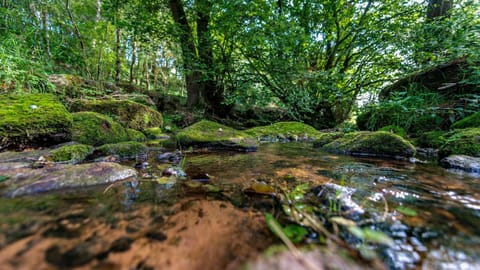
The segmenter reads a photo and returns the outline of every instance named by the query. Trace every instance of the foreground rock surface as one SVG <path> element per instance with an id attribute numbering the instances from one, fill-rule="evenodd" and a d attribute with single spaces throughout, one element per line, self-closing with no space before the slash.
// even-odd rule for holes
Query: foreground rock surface
<path id="1" fill-rule="evenodd" d="M 256 139 L 252 136 L 244 132 L 210 121 L 203 120 L 184 129 L 177 134 L 177 142 L 180 146 L 185 147 L 206 148 L 214 150 L 232 150 L 249 152 L 250 151 L 256 151 L 258 145 Z"/>
<path id="2" fill-rule="evenodd" d="M 474 173 L 480 173 L 480 158 L 473 157 L 464 155 L 453 155 L 445 158 L 440 161 L 440 163 L 443 167 L 462 170 L 467 172 Z"/>
<path id="3" fill-rule="evenodd" d="M 331 152 L 359 156 L 387 157 L 388 158 L 407 158 L 415 155 L 415 147 L 410 143 L 401 137 L 393 133 L 380 131 L 376 132 L 367 132 L 364 131 L 360 132 L 347 133 L 344 136 L 322 146 L 322 149 Z"/>
<path id="4" fill-rule="evenodd" d="M 22 148 L 28 146 L 47 145 L 67 141 L 71 135 L 72 117 L 63 105 L 59 102 L 55 96 L 48 94 L 8 95 L 6 94 L 0 94 L 0 149 L 7 147 L 17 147 Z"/>
<path id="5" fill-rule="evenodd" d="M 0 194 L 4 196 L 11 197 L 33 194 L 62 189 L 90 186 L 114 182 L 137 176 L 137 172 L 132 168 L 113 163 L 106 162 L 102 163 L 93 163 L 77 165 L 63 165 L 57 164 L 36 169 L 32 168 L 29 163 L 13 162 L 11 163 L 0 163 L 0 175 L 8 177 L 6 181 L 2 182 L 2 187 L 0 187 Z"/>

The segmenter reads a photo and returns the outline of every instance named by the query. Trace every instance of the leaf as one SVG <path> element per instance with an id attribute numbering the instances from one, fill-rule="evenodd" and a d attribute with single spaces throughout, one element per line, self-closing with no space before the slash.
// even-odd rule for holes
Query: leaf
<path id="1" fill-rule="evenodd" d="M 265 218 L 267 225 L 269 228 L 277 237 L 282 238 L 282 237 L 278 235 L 274 227 L 276 227 L 280 228 L 282 233 L 289 239 L 294 243 L 298 243 L 302 241 L 303 239 L 308 233 L 307 229 L 301 226 L 293 224 L 287 225 L 286 227 L 282 227 L 278 222 L 271 214 L 267 213 L 266 212 L 265 217 Z"/>
<path id="2" fill-rule="evenodd" d="M 396 208 L 396 212 L 397 211 L 405 215 L 410 216 L 417 216 L 417 212 L 416 211 L 412 209 L 407 207 L 400 206 Z"/>
<path id="3" fill-rule="evenodd" d="M 338 217 L 334 217 L 330 218 L 330 221 L 340 225 L 348 227 L 352 227 L 356 226 L 356 223 L 353 221 L 342 217 L 336 216 Z"/>
<path id="4" fill-rule="evenodd" d="M 389 236 L 382 232 L 369 229 L 370 228 L 366 228 L 363 230 L 364 234 L 364 240 L 380 244 L 388 245 L 392 245 L 393 243 L 393 241 Z"/>
<path id="5" fill-rule="evenodd" d="M 9 177 L 8 176 L 0 175 L 0 183 L 5 181 L 9 179 Z"/>

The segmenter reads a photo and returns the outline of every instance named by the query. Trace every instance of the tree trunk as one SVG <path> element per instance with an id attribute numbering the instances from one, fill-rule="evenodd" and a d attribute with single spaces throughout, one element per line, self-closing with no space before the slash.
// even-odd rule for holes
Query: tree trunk
<path id="1" fill-rule="evenodd" d="M 70 8 L 70 4 L 69 0 L 65 0 L 65 7 L 68 15 L 74 28 L 74 32 L 79 42 L 82 53 L 83 62 L 85 70 L 85 71 L 90 78 L 91 78 L 91 74 L 88 67 L 87 62 L 87 58 L 86 47 L 84 42 L 83 37 L 77 25 Z"/>
<path id="2" fill-rule="evenodd" d="M 47 8 L 43 8 L 42 11 L 42 20 L 44 35 L 45 43 L 45 47 L 48 58 L 51 58 L 50 40 L 49 33 L 48 24 L 49 26 L 49 15 L 48 10 L 45 9 Z"/>
<path id="3" fill-rule="evenodd" d="M 428 20 L 432 20 L 443 17 L 448 16 L 449 16 L 449 11 L 452 9 L 453 5 L 453 0 L 429 0 L 428 3 L 427 11 L 427 15 L 426 15 Z"/>
<path id="4" fill-rule="evenodd" d="M 117 84 L 120 82 L 121 76 L 121 52 L 120 54 L 121 48 L 121 30 L 117 25 L 116 30 L 116 37 L 115 56 L 116 57 L 115 64 L 115 84 Z"/>
<path id="5" fill-rule="evenodd" d="M 134 80 L 134 66 L 137 61 L 137 47 L 135 35 L 134 34 L 131 41 L 132 51 L 131 61 L 130 68 L 130 72 L 129 83 L 132 84 Z"/>

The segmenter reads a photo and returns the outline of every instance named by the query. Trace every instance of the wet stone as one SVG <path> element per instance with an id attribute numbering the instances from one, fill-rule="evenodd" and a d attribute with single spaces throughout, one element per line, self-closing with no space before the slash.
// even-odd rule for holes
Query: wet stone
<path id="1" fill-rule="evenodd" d="M 110 251 L 115 252 L 121 252 L 126 251 L 131 248 L 130 247 L 133 241 L 131 238 L 127 237 L 120 237 L 113 242 L 110 247 Z"/>

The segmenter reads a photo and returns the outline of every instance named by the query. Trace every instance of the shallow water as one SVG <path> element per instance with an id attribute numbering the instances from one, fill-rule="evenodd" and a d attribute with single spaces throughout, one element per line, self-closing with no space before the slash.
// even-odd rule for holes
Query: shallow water
<path id="1" fill-rule="evenodd" d="M 199 262 L 209 246 L 194 229 L 194 225 L 183 224 L 180 220 L 192 218 L 185 214 L 196 209 L 194 218 L 206 220 L 209 225 L 202 229 L 204 233 L 219 231 L 218 236 L 227 238 L 229 234 L 239 234 L 231 239 L 245 238 L 231 247 L 232 254 L 225 254 L 225 261 L 210 265 L 210 269 L 234 269 L 267 246 L 251 243 L 253 239 L 264 239 L 265 245 L 273 241 L 272 236 L 262 230 L 261 224 L 251 224 L 253 234 L 246 231 L 222 232 L 240 220 L 247 211 L 237 209 L 255 208 L 269 211 L 268 201 L 248 201 L 242 191 L 258 180 L 273 184 L 294 178 L 297 184 L 306 182 L 313 186 L 328 183 L 341 184 L 355 189 L 352 199 L 373 215 L 386 215 L 385 221 L 369 224 L 373 229 L 382 230 L 396 241 L 393 246 L 377 250 L 389 269 L 480 269 L 480 177 L 448 171 L 433 165 L 332 155 L 317 150 L 306 144 L 264 144 L 255 152 L 242 154 L 226 152 L 218 153 L 187 153 L 185 170 L 189 176 L 209 174 L 208 189 L 203 185 L 151 181 L 158 178 L 163 167 L 155 162 L 155 152 L 150 155 L 150 168 L 141 171 L 145 179 L 117 184 L 110 187 L 101 186 L 87 189 L 66 191 L 14 199 L 0 199 L 0 264 L 7 269 L 35 268 L 40 269 L 78 267 L 104 269 L 116 269 L 128 266 L 137 269 L 181 269 L 188 266 L 192 269 L 201 269 L 206 264 L 181 264 L 179 259 L 168 262 L 160 258 L 171 255 L 169 247 L 174 247 L 193 256 L 200 256 Z M 219 218 L 214 213 L 221 213 L 231 211 L 223 226 L 214 227 Z M 415 211 L 416 215 L 401 214 L 400 206 Z M 182 247 L 205 249 L 194 254 Z M 186 238 L 197 235 L 198 239 L 185 245 Z M 163 255 L 153 251 L 153 247 L 164 250 Z M 213 186 L 223 192 L 208 190 Z M 389 211 L 385 213 L 384 197 Z M 119 259 L 120 254 L 130 259 Z M 237 207 L 230 209 L 230 202 Z"/>

